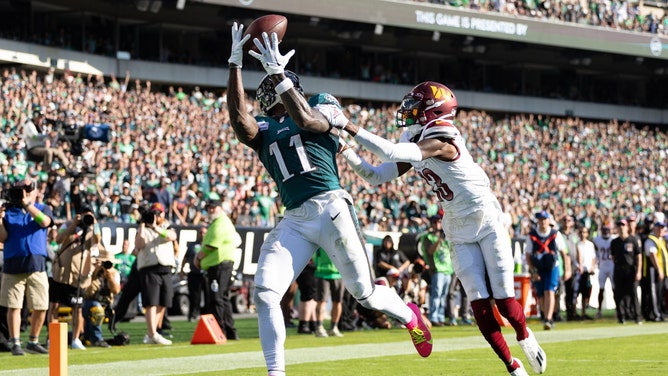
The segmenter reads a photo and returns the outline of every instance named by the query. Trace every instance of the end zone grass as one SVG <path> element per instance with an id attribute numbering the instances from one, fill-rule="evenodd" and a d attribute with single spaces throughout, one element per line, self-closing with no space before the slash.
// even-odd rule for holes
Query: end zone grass
<path id="1" fill-rule="evenodd" d="M 408 375 L 507 375 L 505 368 L 480 335 L 476 327 L 459 326 L 433 328 L 434 350 L 430 358 L 422 359 L 416 353 L 405 330 L 401 329 L 348 332 L 341 338 L 316 338 L 311 335 L 297 335 L 295 329 L 289 329 L 286 345 L 287 370 L 290 375 L 346 376 L 403 374 Z M 130 346 L 102 349 L 89 347 L 86 351 L 69 351 L 69 375 L 76 375 L 185 375 L 266 375 L 255 318 L 237 319 L 237 326 L 241 339 L 221 345 L 189 345 L 195 323 L 173 322 L 174 346 L 145 345 L 141 343 L 145 330 L 144 322 L 121 323 L 118 328 L 131 334 Z M 610 316 L 602 320 L 583 322 L 559 323 L 554 331 L 544 331 L 535 319 L 529 323 L 548 356 L 547 375 L 664 375 L 668 367 L 665 345 L 668 323 L 653 323 L 620 325 Z M 8 353 L 0 353 L 0 375 L 48 375 L 48 356 L 26 354 L 22 357 L 15 357 Z M 526 359 L 516 342 L 512 329 L 504 328 L 511 352 L 528 366 Z"/>

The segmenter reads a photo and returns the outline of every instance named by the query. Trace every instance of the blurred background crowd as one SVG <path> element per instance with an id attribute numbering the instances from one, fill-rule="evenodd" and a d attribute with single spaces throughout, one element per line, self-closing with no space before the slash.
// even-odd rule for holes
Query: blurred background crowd
<path id="1" fill-rule="evenodd" d="M 9 69 L 2 71 L 0 101 L 0 179 L 3 189 L 26 176 L 36 177 L 41 200 L 51 205 L 57 222 L 70 220 L 84 202 L 92 206 L 101 221 L 135 222 L 139 216 L 137 208 L 143 201 L 164 203 L 169 219 L 176 224 L 200 224 L 206 221 L 205 199 L 217 195 L 237 226 L 272 226 L 282 207 L 274 185 L 250 150 L 237 142 L 230 127 L 224 91 L 215 93 L 193 88 L 170 87 L 164 92 L 152 90 L 151 83 L 131 79 L 129 71 L 124 78 L 72 74 L 66 71 L 41 73 Z M 571 117 L 542 116 L 538 114 L 503 114 L 461 109 L 456 120 L 472 154 L 489 174 L 493 188 L 508 215 L 508 226 L 516 237 L 527 233 L 535 212 L 548 209 L 557 219 L 570 214 L 594 230 L 603 224 L 634 213 L 641 219 L 657 211 L 668 211 L 666 189 L 668 138 L 662 128 L 615 121 L 592 121 Z M 428 224 L 427 219 L 438 211 L 435 199 L 421 179 L 414 174 L 374 188 L 368 185 L 340 160 L 341 184 L 358 199 L 356 203 L 362 225 L 368 230 L 414 232 L 424 231 Z M 22 127 L 38 110 L 46 119 L 59 120 L 46 123 L 54 145 L 60 148 L 81 173 L 73 176 L 55 164 L 50 172 L 41 161 L 27 161 Z M 346 108 L 352 119 L 360 126 L 397 141 L 401 132 L 394 125 L 396 104 L 372 107 L 349 104 Z M 62 128 L 81 127 L 87 124 L 108 124 L 112 135 L 110 142 L 83 140 L 81 153 L 72 153 L 72 143 L 63 138 Z M 258 105 L 252 100 L 249 111 L 258 112 Z M 366 160 L 375 161 L 372 155 L 360 150 Z"/>
<path id="2" fill-rule="evenodd" d="M 638 1 L 581 0 L 560 0 L 554 1 L 514 0 L 415 0 L 414 1 L 448 5 L 453 7 L 466 8 L 487 12 L 497 12 L 519 16 L 538 18 L 543 20 L 569 22 L 593 26 L 598 26 L 622 30 L 638 31 L 664 34 L 668 33 L 668 18 L 665 11 L 651 12 L 641 12 Z M 657 1 L 656 4 L 665 4 L 665 1 Z"/>

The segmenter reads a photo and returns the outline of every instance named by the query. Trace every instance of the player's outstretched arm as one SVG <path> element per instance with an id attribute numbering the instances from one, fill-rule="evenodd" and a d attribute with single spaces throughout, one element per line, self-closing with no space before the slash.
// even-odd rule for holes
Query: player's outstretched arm
<path id="1" fill-rule="evenodd" d="M 441 138 L 426 139 L 422 140 L 417 143 L 407 142 L 394 143 L 386 139 L 371 133 L 349 121 L 343 128 L 343 129 L 350 134 L 362 145 L 385 162 L 403 162 L 408 163 L 421 161 L 425 159 L 434 157 L 445 160 L 453 160 L 458 154 L 457 148 L 450 143 Z"/>
<path id="2" fill-rule="evenodd" d="M 378 156 L 383 162 L 419 162 L 424 158 L 420 147 L 414 143 L 404 143 L 396 144 L 386 139 L 371 133 L 349 121 L 343 128 L 345 130 L 355 138 L 355 140 L 365 147 L 374 154 Z"/>
<path id="3" fill-rule="evenodd" d="M 281 102 L 290 116 L 300 128 L 310 131 L 320 133 L 328 131 L 330 126 L 324 116 L 317 111 L 313 111 L 304 96 L 298 91 L 294 89 L 294 82 L 284 74 L 285 68 L 295 51 L 291 50 L 284 55 L 279 52 L 279 41 L 276 33 L 266 34 L 268 33 L 262 33 L 262 41 L 256 38 L 253 41 L 256 47 L 259 52 L 249 51 L 249 54 L 260 61 L 274 83 L 276 92 L 281 98 Z"/>
<path id="4" fill-rule="evenodd" d="M 408 163 L 396 162 L 385 162 L 376 166 L 370 164 L 362 158 L 340 137 L 339 141 L 341 145 L 341 154 L 353 170 L 361 177 L 370 184 L 377 185 L 390 181 L 404 174 L 412 168 L 412 165 Z"/>
<path id="5" fill-rule="evenodd" d="M 228 61 L 229 65 L 229 72 L 227 102 L 231 125 L 239 141 L 248 146 L 255 149 L 259 146 L 259 138 L 257 137 L 259 133 L 257 122 L 247 110 L 245 98 L 245 93 L 241 76 L 241 71 L 243 55 L 243 45 L 250 36 L 243 37 L 243 25 L 239 25 L 235 22 L 232 27 L 232 49 L 230 57 Z"/>

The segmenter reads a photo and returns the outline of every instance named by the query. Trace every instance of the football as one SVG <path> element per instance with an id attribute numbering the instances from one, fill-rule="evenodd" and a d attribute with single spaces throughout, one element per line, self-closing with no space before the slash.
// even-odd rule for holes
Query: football
<path id="1" fill-rule="evenodd" d="M 255 37 L 262 41 L 262 33 L 265 32 L 270 35 L 274 31 L 277 35 L 279 42 L 282 40 L 286 32 L 288 22 L 286 17 L 281 15 L 272 14 L 259 17 L 249 24 L 243 36 L 247 35 L 251 36 L 244 46 L 245 51 L 252 50 L 257 52 L 257 48 L 253 41 Z"/>

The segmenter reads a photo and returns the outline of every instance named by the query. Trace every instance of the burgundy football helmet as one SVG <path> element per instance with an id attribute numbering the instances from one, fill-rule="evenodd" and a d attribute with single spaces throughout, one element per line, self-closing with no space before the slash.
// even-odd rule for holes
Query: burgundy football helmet
<path id="1" fill-rule="evenodd" d="M 457 110 L 457 100 L 453 92 L 443 84 L 431 81 L 427 81 L 417 85 L 405 96 L 397 113 L 397 118 L 396 122 L 398 127 L 409 127 L 412 133 L 417 133 L 418 130 L 438 119 L 445 120 L 453 120 Z"/>

